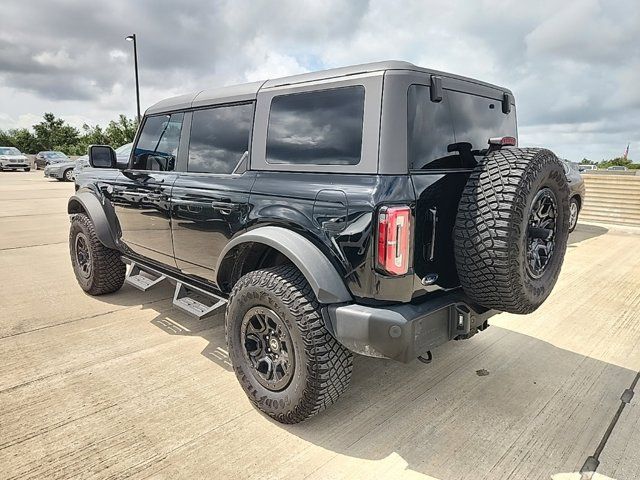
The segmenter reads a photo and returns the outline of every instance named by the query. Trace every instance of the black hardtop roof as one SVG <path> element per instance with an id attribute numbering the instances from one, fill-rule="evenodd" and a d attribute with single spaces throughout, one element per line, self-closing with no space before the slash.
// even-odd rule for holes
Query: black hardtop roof
<path id="1" fill-rule="evenodd" d="M 511 93 L 508 89 L 474 79 L 462 76 L 425 68 L 403 61 L 391 60 L 329 69 L 288 76 L 279 78 L 236 85 L 219 87 L 169 98 L 156 103 L 147 109 L 146 114 L 159 113 L 187 108 L 225 103 L 238 102 L 255 99 L 259 90 L 267 88 L 289 85 L 354 75 L 377 72 L 383 73 L 390 70 L 407 70 L 436 75 L 465 81 Z"/>

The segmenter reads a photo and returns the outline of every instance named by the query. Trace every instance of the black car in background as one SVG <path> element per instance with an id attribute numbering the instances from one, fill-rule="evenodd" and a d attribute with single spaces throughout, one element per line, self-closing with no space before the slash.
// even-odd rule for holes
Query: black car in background
<path id="1" fill-rule="evenodd" d="M 35 157 L 34 165 L 34 169 L 44 169 L 48 165 L 52 163 L 67 162 L 71 160 L 63 152 L 57 151 L 40 151 Z"/>
<path id="2" fill-rule="evenodd" d="M 585 187 L 584 180 L 579 170 L 579 166 L 567 160 L 562 159 L 564 169 L 570 191 L 570 198 L 569 209 L 570 213 L 569 224 L 569 232 L 572 232 L 576 227 L 579 213 L 584 203 L 585 193 Z"/>

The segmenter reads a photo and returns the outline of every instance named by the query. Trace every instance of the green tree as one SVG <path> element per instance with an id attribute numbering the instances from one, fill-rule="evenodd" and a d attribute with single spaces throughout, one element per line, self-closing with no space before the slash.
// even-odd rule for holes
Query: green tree
<path id="1" fill-rule="evenodd" d="M 91 145 L 99 145 L 110 144 L 109 139 L 102 127 L 98 125 L 92 126 L 84 124 L 82 128 L 82 132 L 77 143 L 69 148 L 69 154 L 74 155 L 86 155 L 88 151 L 88 147 Z"/>
<path id="2" fill-rule="evenodd" d="M 133 141 L 137 130 L 137 121 L 133 119 L 129 119 L 124 115 L 120 113 L 118 121 L 111 120 L 106 128 L 105 133 L 109 141 L 108 143 L 115 148 Z"/>
<path id="3" fill-rule="evenodd" d="M 590 160 L 584 157 L 580 163 L 580 164 L 587 165 L 597 165 L 598 163 L 598 162 Z"/>
<path id="4" fill-rule="evenodd" d="M 43 121 L 37 124 L 33 125 L 35 136 L 42 145 L 44 150 L 58 150 L 65 151 L 77 144 L 80 135 L 77 129 L 65 123 L 63 119 L 55 117 L 54 113 L 45 113 Z"/>
<path id="5" fill-rule="evenodd" d="M 605 169 L 611 166 L 624 166 L 628 168 L 634 163 L 629 159 L 622 157 L 617 157 L 612 159 L 599 162 L 598 167 L 602 169 Z"/>
<path id="6" fill-rule="evenodd" d="M 43 149 L 42 145 L 38 140 L 35 135 L 25 128 L 18 129 L 12 129 L 5 132 L 0 132 L 0 145 L 7 146 L 14 146 L 24 153 L 36 153 Z"/>

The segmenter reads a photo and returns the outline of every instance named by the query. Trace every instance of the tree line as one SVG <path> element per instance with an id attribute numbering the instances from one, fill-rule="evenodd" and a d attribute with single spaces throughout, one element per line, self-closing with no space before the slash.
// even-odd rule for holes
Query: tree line
<path id="1" fill-rule="evenodd" d="M 80 130 L 68 124 L 62 118 L 58 118 L 52 113 L 45 113 L 41 122 L 33 125 L 32 129 L 20 128 L 6 130 L 0 130 L 0 146 L 12 146 L 18 148 L 22 153 L 33 154 L 43 151 L 52 150 L 61 151 L 68 155 L 86 155 L 89 146 L 93 144 L 110 145 L 115 148 L 133 141 L 138 126 L 137 120 L 128 118 L 124 115 L 120 114 L 118 119 L 110 121 L 104 128 L 99 125 L 92 126 L 84 124 Z"/>
<path id="2" fill-rule="evenodd" d="M 607 160 L 595 161 L 585 158 L 579 163 L 587 165 L 596 165 L 600 169 L 605 169 L 611 166 L 623 166 L 629 169 L 640 169 L 640 164 L 634 162 L 630 159 L 623 157 L 617 157 L 612 159 Z"/>

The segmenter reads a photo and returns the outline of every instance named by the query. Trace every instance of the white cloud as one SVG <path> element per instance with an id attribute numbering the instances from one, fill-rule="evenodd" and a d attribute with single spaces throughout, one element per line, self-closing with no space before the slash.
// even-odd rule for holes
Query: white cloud
<path id="1" fill-rule="evenodd" d="M 638 0 L 540 0 L 534 3 L 517 0 L 451 0 L 445 3 L 433 0 L 384 1 L 380 0 L 327 1 L 285 0 L 276 3 L 265 0 L 222 0 L 214 3 L 203 0 L 125 2 L 118 0 L 100 4 L 100 10 L 82 0 L 68 0 L 64 2 L 5 0 L 2 13 L 3 27 L 0 31 L 0 128 L 16 127 L 49 111 L 75 122 L 104 123 L 120 114 L 135 115 L 135 99 L 131 47 L 123 38 L 134 31 L 138 37 L 142 109 L 167 96 L 210 87 L 299 73 L 305 71 L 387 59 L 407 60 L 419 65 L 470 76 L 511 88 L 516 96 L 522 144 L 544 145 L 571 159 L 612 157 L 631 142 L 631 158 L 640 147 L 640 13 Z"/>

